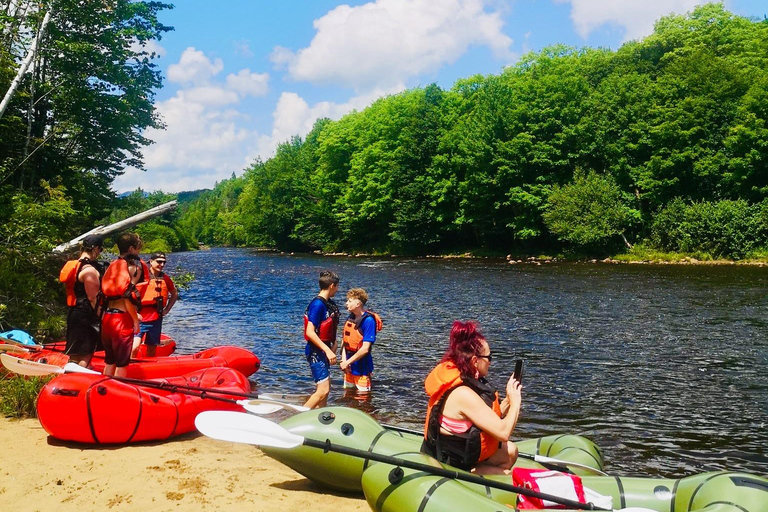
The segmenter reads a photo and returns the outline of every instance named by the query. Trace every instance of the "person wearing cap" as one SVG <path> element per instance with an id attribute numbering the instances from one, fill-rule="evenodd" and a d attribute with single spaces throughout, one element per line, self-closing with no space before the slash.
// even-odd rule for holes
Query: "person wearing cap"
<path id="1" fill-rule="evenodd" d="M 136 357 L 142 337 L 147 349 L 146 356 L 153 357 L 156 353 L 156 347 L 160 344 L 163 318 L 170 312 L 178 297 L 178 293 L 172 280 L 164 271 L 167 259 L 164 252 L 156 252 L 149 258 L 149 269 L 148 284 L 142 295 L 141 304 L 141 309 L 139 313 L 140 321 L 140 333 L 139 344 L 134 340 L 133 351 L 133 357 Z"/>
<path id="2" fill-rule="evenodd" d="M 87 368 L 100 340 L 100 332 L 99 319 L 97 313 L 97 301 L 100 288 L 101 267 L 97 261 L 103 247 L 103 238 L 97 235 L 88 235 L 81 242 L 81 251 L 78 258 L 67 262 L 61 272 L 60 277 L 66 288 L 68 309 L 67 316 L 66 346 L 65 353 L 69 355 L 71 361 Z"/>

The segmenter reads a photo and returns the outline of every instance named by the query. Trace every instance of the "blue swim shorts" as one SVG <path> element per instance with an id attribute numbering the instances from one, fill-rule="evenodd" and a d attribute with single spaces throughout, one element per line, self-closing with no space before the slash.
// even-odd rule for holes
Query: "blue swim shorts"
<path id="1" fill-rule="evenodd" d="M 143 341 L 145 345 L 153 346 L 157 346 L 161 343 L 162 322 L 162 318 L 154 321 L 155 322 L 140 323 L 140 334 L 145 335 Z"/>
<path id="2" fill-rule="evenodd" d="M 324 352 L 311 351 L 306 357 L 309 364 L 313 379 L 318 384 L 330 378 L 330 364 L 328 359 Z"/>

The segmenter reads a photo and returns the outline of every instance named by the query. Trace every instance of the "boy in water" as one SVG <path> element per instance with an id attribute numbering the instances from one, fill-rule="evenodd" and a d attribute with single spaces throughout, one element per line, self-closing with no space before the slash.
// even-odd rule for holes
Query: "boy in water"
<path id="1" fill-rule="evenodd" d="M 347 296 L 346 307 L 350 314 L 343 328 L 341 361 L 340 366 L 344 374 L 344 389 L 356 389 L 358 393 L 368 393 L 371 389 L 371 377 L 374 367 L 371 352 L 372 347 L 376 339 L 376 332 L 381 329 L 381 321 L 377 314 L 364 309 L 369 297 L 365 290 L 360 288 L 353 288 L 348 291 Z"/>
<path id="2" fill-rule="evenodd" d="M 305 355 L 309 364 L 313 379 L 316 384 L 316 389 L 304 405 L 309 408 L 322 407 L 326 405 L 330 390 L 330 365 L 335 364 L 337 359 L 336 352 L 337 345 L 336 336 L 339 318 L 339 310 L 332 298 L 338 291 L 339 276 L 335 273 L 330 271 L 324 271 L 320 273 L 319 282 L 320 291 L 307 307 L 304 317 L 304 337 L 306 341 Z"/>

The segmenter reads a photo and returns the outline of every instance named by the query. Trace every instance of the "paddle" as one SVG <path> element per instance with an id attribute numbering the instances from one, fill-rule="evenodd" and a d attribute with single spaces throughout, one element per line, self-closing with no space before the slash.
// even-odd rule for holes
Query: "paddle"
<path id="1" fill-rule="evenodd" d="M 447 478 L 468 482 L 554 502 L 573 509 L 592 510 L 611 510 L 598 507 L 591 503 L 584 503 L 492 480 L 473 474 L 434 466 L 400 458 L 334 444 L 329 440 L 321 441 L 300 436 L 292 433 L 275 423 L 257 416 L 227 411 L 205 411 L 196 416 L 195 423 L 198 430 L 205 435 L 218 440 L 287 449 L 294 448 L 302 445 L 319 449 L 407 468 Z"/>
<path id="2" fill-rule="evenodd" d="M 255 414 L 271 414 L 282 409 L 285 404 L 265 397 L 254 394 L 239 393 L 216 389 L 172 384 L 164 382 L 158 382 L 112 376 L 111 379 L 140 386 L 177 392 L 206 399 L 210 399 L 240 405 L 246 410 Z M 100 373 L 83 367 L 75 363 L 67 363 L 63 368 L 53 365 L 22 359 L 6 354 L 0 354 L 0 362 L 9 370 L 15 373 L 31 376 L 40 376 L 56 374 L 75 373 L 100 374 Z M 231 394 L 251 398 L 248 400 L 236 400 L 212 395 Z"/>
<path id="3" fill-rule="evenodd" d="M 549 469 L 554 469 L 562 472 L 571 473 L 569 466 L 581 469 L 600 476 L 609 476 L 605 472 L 584 464 L 557 459 L 536 454 L 531 454 L 519 452 L 519 457 L 534 461 Z M 382 427 L 389 430 L 415 435 L 420 437 L 423 436 L 423 432 L 393 425 L 381 424 Z M 310 410 L 309 408 L 303 406 L 290 404 L 282 402 L 272 402 L 282 404 L 282 408 L 291 409 L 295 411 L 302 412 Z M 257 414 L 261 414 L 253 409 L 248 411 Z M 260 413 L 262 414 L 270 414 L 275 411 Z"/>

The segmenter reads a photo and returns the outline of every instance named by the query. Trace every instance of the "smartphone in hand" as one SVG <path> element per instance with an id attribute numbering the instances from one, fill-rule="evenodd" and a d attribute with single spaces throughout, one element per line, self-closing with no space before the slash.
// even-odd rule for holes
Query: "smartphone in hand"
<path id="1" fill-rule="evenodd" d="M 517 359 L 515 365 L 515 370 L 514 368 L 513 378 L 522 384 L 523 359 Z"/>

